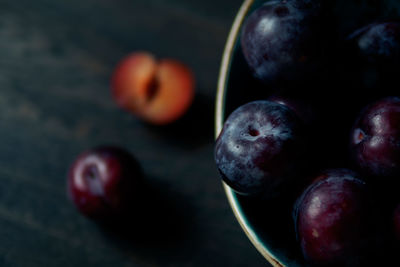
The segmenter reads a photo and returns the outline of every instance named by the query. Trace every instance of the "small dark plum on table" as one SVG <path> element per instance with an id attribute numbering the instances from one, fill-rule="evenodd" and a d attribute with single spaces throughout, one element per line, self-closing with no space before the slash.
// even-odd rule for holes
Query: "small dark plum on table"
<path id="1" fill-rule="evenodd" d="M 91 218 L 101 220 L 112 220 L 122 217 L 129 209 L 135 196 L 141 189 L 142 172 L 138 163 L 129 152 L 120 148 L 108 146 L 103 146 L 88 150 L 79 155 L 69 169 L 67 187 L 69 196 L 79 211 L 83 214 Z"/>

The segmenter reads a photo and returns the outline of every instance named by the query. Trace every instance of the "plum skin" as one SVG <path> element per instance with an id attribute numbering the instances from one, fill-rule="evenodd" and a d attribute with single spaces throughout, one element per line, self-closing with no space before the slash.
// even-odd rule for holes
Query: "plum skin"
<path id="1" fill-rule="evenodd" d="M 389 177 L 394 176 L 400 173 L 400 98 L 396 97 L 389 97 L 380 100 L 370 105 L 366 108 L 361 113 L 353 128 L 351 135 L 351 144 L 350 146 L 353 157 L 360 169 L 372 176 Z"/>
<path id="2" fill-rule="evenodd" d="M 304 192 L 295 205 L 294 215 L 296 230 L 302 251 L 307 261 L 312 264 L 326 266 L 357 266 L 361 264 L 362 260 L 359 256 L 366 252 L 373 236 L 374 231 L 370 224 L 373 212 L 373 207 L 370 200 L 369 192 L 364 181 L 359 179 L 354 172 L 346 169 L 327 170 L 318 177 L 315 180 Z"/>
<path id="3" fill-rule="evenodd" d="M 303 125 L 301 120 L 297 117 L 295 113 L 285 106 L 269 101 L 260 100 L 248 103 L 238 108 L 228 117 L 220 134 L 216 141 L 215 150 L 215 161 L 223 180 L 234 190 L 238 193 L 245 195 L 256 195 L 262 192 L 272 194 L 279 193 L 280 187 L 289 181 L 291 175 L 301 161 L 304 152 L 303 133 Z"/>

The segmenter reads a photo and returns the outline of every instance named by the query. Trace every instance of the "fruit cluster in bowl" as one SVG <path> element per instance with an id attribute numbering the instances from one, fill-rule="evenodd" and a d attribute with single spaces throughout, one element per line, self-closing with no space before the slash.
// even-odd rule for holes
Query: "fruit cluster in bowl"
<path id="1" fill-rule="evenodd" d="M 232 63 L 231 74 L 239 82 L 234 86 L 236 98 L 253 100 L 232 108 L 216 141 L 215 150 L 215 160 L 224 182 L 235 191 L 245 207 L 253 206 L 248 215 L 262 218 L 272 206 L 278 206 L 284 220 L 281 226 L 288 227 L 289 242 L 293 239 L 301 258 L 308 264 L 319 266 L 366 266 L 385 257 L 400 244 L 399 198 L 396 189 L 399 184 L 400 166 L 400 100 L 398 96 L 397 79 L 400 75 L 400 25 L 392 1 L 349 1 L 346 6 L 343 1 L 291 0 L 272 0 L 258 5 L 249 15 L 242 26 L 236 62 L 243 62 L 252 77 L 246 77 L 246 71 L 240 72 L 243 68 Z M 356 12 L 351 20 L 345 22 L 346 14 Z M 259 223 L 257 230 L 271 233 L 271 229 L 266 230 Z"/>

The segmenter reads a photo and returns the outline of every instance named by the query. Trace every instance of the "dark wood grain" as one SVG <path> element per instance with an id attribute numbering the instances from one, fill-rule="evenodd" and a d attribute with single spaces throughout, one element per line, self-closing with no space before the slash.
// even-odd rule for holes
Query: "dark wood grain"
<path id="1" fill-rule="evenodd" d="M 262 266 L 267 264 L 250 243 L 242 232 L 229 207 L 213 163 L 213 110 L 218 70 L 225 41 L 232 21 L 242 1 L 152 0 L 143 1 L 123 0 L 0 0 L 0 266 Z M 65 176 L 69 165 L 82 150 L 101 144 L 113 144 L 127 148 L 139 159 L 153 188 L 154 199 L 163 205 L 151 206 L 158 215 L 150 225 L 137 230 L 138 238 L 128 238 L 109 229 L 104 229 L 79 215 L 65 196 Z M 189 113 L 180 121 L 168 127 L 154 127 L 146 125 L 119 109 L 111 99 L 109 87 L 110 74 L 116 63 L 125 55 L 136 50 L 148 50 L 161 57 L 174 57 L 187 63 L 195 71 L 197 82 L 196 101 Z"/>

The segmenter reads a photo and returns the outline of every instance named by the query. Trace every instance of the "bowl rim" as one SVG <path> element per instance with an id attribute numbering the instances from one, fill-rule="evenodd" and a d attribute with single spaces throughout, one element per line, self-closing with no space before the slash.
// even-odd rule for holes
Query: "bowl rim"
<path id="1" fill-rule="evenodd" d="M 232 57 L 236 41 L 240 31 L 241 26 L 252 5 L 256 0 L 244 0 L 235 18 L 229 34 L 224 50 L 221 64 L 219 74 L 215 107 L 215 138 L 217 138 L 223 127 L 225 101 L 227 85 L 228 74 L 232 61 Z M 255 247 L 270 264 L 275 267 L 284 267 L 286 266 L 273 256 L 272 252 L 268 250 L 250 226 L 239 204 L 234 192 L 226 183 L 222 182 L 224 190 L 232 210 L 242 229 Z"/>

